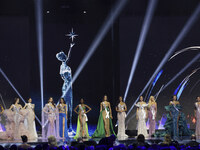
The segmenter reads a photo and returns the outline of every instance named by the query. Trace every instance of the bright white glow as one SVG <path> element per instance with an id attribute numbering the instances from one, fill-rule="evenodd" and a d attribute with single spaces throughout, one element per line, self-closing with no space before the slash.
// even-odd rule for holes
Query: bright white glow
<path id="1" fill-rule="evenodd" d="M 0 67 L 0 72 L 10 85 L 17 94 L 21 100 L 25 103 L 27 102 L 24 100 L 24 99 L 15 87 L 9 79 L 6 74 L 5 74 L 1 68 Z M 40 124 L 41 126 L 41 122 L 36 115 L 35 116 L 37 120 Z"/>
<path id="2" fill-rule="evenodd" d="M 36 28 L 37 42 L 38 56 L 39 60 L 40 80 L 40 84 L 41 100 L 41 110 L 42 110 L 44 106 L 44 102 L 43 85 L 43 19 L 42 14 L 43 16 L 42 11 L 42 0 L 35 0 L 35 12 L 36 24 Z"/>
<path id="3" fill-rule="evenodd" d="M 163 59 L 151 77 L 146 85 L 142 91 L 139 95 L 139 96 L 143 94 L 149 85 L 150 84 L 161 69 L 168 60 L 175 50 L 180 43 L 189 31 L 194 23 L 195 23 L 198 18 L 200 14 L 200 3 L 199 3 L 196 9 L 192 15 L 184 26 L 183 28 L 172 45 Z M 127 114 L 127 116 L 128 116 L 139 99 L 139 97 L 138 97 L 129 110 Z M 132 117 L 131 117 L 126 121 L 128 122 Z"/>
<path id="4" fill-rule="evenodd" d="M 132 81 L 135 71 L 140 55 L 142 51 L 142 49 L 144 45 L 145 40 L 149 29 L 150 25 L 154 12 L 157 2 L 157 0 L 151 0 L 149 5 L 148 6 L 144 20 L 144 21 L 140 35 L 139 40 L 136 51 L 135 56 L 133 60 L 133 61 L 130 74 L 129 77 L 126 89 L 124 96 L 124 101 L 126 101 L 126 98 Z"/>

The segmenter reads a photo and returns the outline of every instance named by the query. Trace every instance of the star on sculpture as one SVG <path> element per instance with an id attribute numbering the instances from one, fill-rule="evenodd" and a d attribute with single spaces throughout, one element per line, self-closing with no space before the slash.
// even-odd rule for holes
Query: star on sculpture
<path id="1" fill-rule="evenodd" d="M 70 33 L 69 31 L 69 34 L 64 35 L 67 36 L 69 36 L 69 39 L 72 39 L 72 43 L 73 41 L 74 40 L 76 36 L 79 36 L 76 34 L 75 33 L 73 30 L 73 27 Z"/>

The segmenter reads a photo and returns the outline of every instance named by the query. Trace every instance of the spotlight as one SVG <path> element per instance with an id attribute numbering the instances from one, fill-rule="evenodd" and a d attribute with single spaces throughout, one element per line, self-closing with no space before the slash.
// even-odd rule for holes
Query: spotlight
<path id="1" fill-rule="evenodd" d="M 167 83 L 162 90 L 164 90 L 166 88 L 175 80 L 187 69 L 195 62 L 200 58 L 200 54 L 199 54 L 195 56 L 183 69 L 180 70 L 182 71 L 180 71 Z"/>
<path id="2" fill-rule="evenodd" d="M 146 100 L 148 100 L 150 97 L 152 91 L 156 83 L 160 77 L 163 71 L 162 69 L 157 75 L 152 84 L 152 86 L 149 92 L 148 94 L 147 92 L 148 95 Z"/>
<path id="3" fill-rule="evenodd" d="M 140 94 L 141 95 L 143 94 L 151 82 L 152 82 L 156 75 L 161 69 L 168 60 L 174 51 L 186 35 L 188 33 L 192 26 L 198 18 L 200 13 L 200 2 L 195 10 L 192 15 L 184 26 L 183 28 L 172 45 L 171 46 L 167 53 L 155 71 L 144 88 Z M 136 100 L 129 110 L 127 114 L 127 117 L 132 110 L 134 106 L 137 102 L 139 99 L 138 97 Z"/>
<path id="4" fill-rule="evenodd" d="M 128 0 L 118 0 L 108 16 L 104 22 L 102 26 L 96 36 L 89 48 L 80 64 L 73 77 L 72 82 L 73 84 L 77 78 L 89 60 L 94 53 L 101 42 L 112 25 L 116 18 L 117 18 L 121 11 L 124 7 Z"/>
<path id="5" fill-rule="evenodd" d="M 187 84 L 189 80 L 188 78 L 186 81 L 185 79 L 185 81 L 182 85 L 180 89 L 177 94 L 177 99 L 178 101 L 180 97 Z"/>
<path id="6" fill-rule="evenodd" d="M 17 94 L 21 100 L 25 103 L 27 102 L 24 100 L 24 99 L 15 87 L 9 79 L 2 69 L 0 67 L 0 72 L 2 75 L 7 81 L 13 89 Z M 35 114 L 36 121 L 37 120 L 38 121 L 41 126 L 41 122 Z M 3 101 L 2 97 L 1 95 L 1 98 Z M 4 103 L 4 105 L 5 105 L 5 104 Z"/>
<path id="7" fill-rule="evenodd" d="M 194 89 L 200 82 L 200 80 L 198 80 L 192 87 L 189 93 L 190 95 Z"/>
<path id="8" fill-rule="evenodd" d="M 35 11 L 36 27 L 37 43 L 38 55 L 39 61 L 39 65 L 40 81 L 40 85 L 41 101 L 41 110 L 43 109 L 44 105 L 43 83 L 43 25 L 42 8 L 42 1 L 40 0 L 36 0 L 34 1 L 35 3 Z"/>
<path id="9" fill-rule="evenodd" d="M 132 80 L 139 58 L 142 51 L 143 46 L 146 38 L 146 36 L 148 32 L 153 15 L 157 2 L 157 0 L 151 0 L 149 5 L 148 6 L 145 16 L 144 21 L 140 35 L 139 41 L 137 47 L 135 57 L 134 57 L 132 65 L 131 70 L 128 81 L 126 89 L 124 96 L 124 101 L 126 101 L 126 98 L 131 84 Z"/>
<path id="10" fill-rule="evenodd" d="M 182 84 L 183 86 L 184 81 L 186 81 L 188 79 L 200 69 L 200 67 L 192 71 L 192 73 L 191 73 L 184 78 L 177 88 L 174 92 L 174 95 L 178 95 L 177 94 L 181 86 Z"/>
<path id="11" fill-rule="evenodd" d="M 195 62 L 200 58 L 200 54 L 196 55 L 198 56 L 194 56 L 196 57 L 190 61 L 184 68 L 171 79 L 163 88 L 161 88 L 157 94 L 156 92 L 156 97 L 158 97 L 158 94 L 161 92 L 167 87 L 178 77 L 187 69 Z M 148 82 L 146 86 L 145 87 L 136 100 L 132 106 L 129 110 L 127 114 L 127 117 L 129 115 L 135 105 L 139 99 L 139 96 L 143 94 L 146 89 L 149 82 Z M 128 123 L 130 119 L 131 119 L 136 115 L 134 114 L 133 116 L 129 118 L 126 122 Z"/>

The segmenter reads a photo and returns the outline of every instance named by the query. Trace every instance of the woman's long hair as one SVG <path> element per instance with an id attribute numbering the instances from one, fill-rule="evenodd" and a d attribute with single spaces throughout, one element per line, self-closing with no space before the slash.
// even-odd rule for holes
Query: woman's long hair
<path id="1" fill-rule="evenodd" d="M 13 105 L 14 104 L 17 102 L 18 98 L 20 102 L 20 99 L 17 97 L 14 99 Z"/>
<path id="2" fill-rule="evenodd" d="M 108 96 L 107 95 L 104 95 L 102 101 L 103 103 L 104 99 L 105 96 L 107 97 L 106 101 L 108 102 Z"/>
<path id="3" fill-rule="evenodd" d="M 63 103 L 66 104 L 65 100 L 63 99 L 65 98 L 60 98 L 59 103 L 60 104 L 61 104 L 61 100 L 63 100 Z"/>
<path id="4" fill-rule="evenodd" d="M 27 103 L 29 102 L 29 99 L 33 100 L 31 99 L 33 98 L 28 98 Z"/>
<path id="5" fill-rule="evenodd" d="M 177 101 L 177 97 L 178 96 L 174 95 L 172 96 L 172 100 L 173 102 L 173 97 L 175 96 L 176 97 L 176 101 Z"/>
<path id="6" fill-rule="evenodd" d="M 155 100 L 154 96 L 150 96 L 149 101 L 149 103 L 155 102 Z"/>
<path id="7" fill-rule="evenodd" d="M 48 103 L 51 98 L 52 98 L 52 102 L 51 102 L 54 107 L 56 107 L 56 106 L 52 97 L 51 96 L 48 101 Z"/>
<path id="8" fill-rule="evenodd" d="M 116 108 L 120 102 L 119 98 L 116 105 Z M 120 98 L 121 97 L 122 98 L 122 102 L 124 102 L 123 97 L 121 96 L 118 97 Z"/>

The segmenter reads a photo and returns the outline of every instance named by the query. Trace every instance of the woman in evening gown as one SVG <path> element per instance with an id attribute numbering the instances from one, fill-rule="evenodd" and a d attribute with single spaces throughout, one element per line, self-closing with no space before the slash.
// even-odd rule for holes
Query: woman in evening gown
<path id="1" fill-rule="evenodd" d="M 191 131 L 188 129 L 186 119 L 179 102 L 177 99 L 176 95 L 174 95 L 173 98 L 172 102 L 171 100 L 168 106 L 165 106 L 165 110 L 166 109 L 168 113 L 167 114 L 167 119 L 164 126 L 167 134 L 171 135 L 171 138 L 172 136 L 174 140 L 178 140 L 180 136 L 189 136 L 191 135 Z"/>
<path id="2" fill-rule="evenodd" d="M 149 137 L 150 137 L 155 133 L 156 121 L 157 107 L 157 102 L 156 104 L 154 96 L 150 96 L 149 102 L 148 105 L 148 112 L 149 126 Z"/>
<path id="3" fill-rule="evenodd" d="M 116 108 L 117 113 L 118 125 L 118 132 L 117 136 L 118 138 L 121 137 L 126 137 L 124 138 L 128 137 L 125 133 L 125 122 L 127 107 L 125 103 L 124 104 L 123 100 L 121 96 L 119 98 L 119 102 Z"/>
<path id="4" fill-rule="evenodd" d="M 52 135 L 53 136 L 55 136 L 57 138 L 61 137 L 59 135 L 59 113 L 56 106 L 55 105 L 52 97 L 50 97 L 48 102 L 43 109 L 42 121 L 43 125 L 42 128 L 43 126 L 42 137 L 45 138 L 46 138 Z"/>
<path id="5" fill-rule="evenodd" d="M 36 130 L 35 119 L 35 111 L 34 113 L 35 104 L 32 104 L 32 99 L 30 98 L 29 97 L 28 101 L 23 108 L 27 110 L 28 112 L 26 119 L 25 118 L 26 124 L 26 128 L 29 132 L 29 139 L 37 139 L 38 137 Z"/>
<path id="6" fill-rule="evenodd" d="M 138 131 L 137 135 L 138 133 L 138 135 L 141 134 L 142 134 L 146 137 L 148 137 L 146 122 L 147 116 L 147 108 L 148 104 L 146 104 L 143 100 L 143 96 L 140 96 L 140 102 L 139 102 L 136 104 L 137 108 L 136 117 L 138 121 L 137 127 Z"/>
<path id="7" fill-rule="evenodd" d="M 80 104 L 75 107 L 74 112 L 78 114 L 77 127 L 76 134 L 74 138 L 75 139 L 80 138 L 78 137 L 86 138 L 90 138 L 88 132 L 88 128 L 87 123 L 88 119 L 86 114 L 90 111 L 91 111 L 91 109 L 88 105 L 84 104 L 84 100 L 82 98 L 80 101 Z M 78 112 L 77 110 L 78 108 Z"/>
<path id="8" fill-rule="evenodd" d="M 22 107 L 19 103 L 19 98 L 15 98 L 14 104 L 11 105 L 10 108 L 5 110 L 3 114 L 5 115 L 6 119 L 6 127 L 5 125 L 6 131 L 1 133 L 0 135 L 0 139 L 21 139 L 22 134 L 23 135 L 27 135 L 25 136 L 30 137 L 28 130 L 25 128 L 24 121 L 28 113 L 26 110 L 22 109 Z"/>
<path id="9" fill-rule="evenodd" d="M 101 102 L 100 107 L 100 113 L 98 121 L 97 128 L 92 136 L 93 137 L 107 137 L 113 134 L 116 135 L 113 128 L 112 121 L 112 112 L 110 104 L 107 100 L 107 96 L 105 95 L 103 99 L 103 102 Z"/>
<path id="10" fill-rule="evenodd" d="M 68 134 L 67 119 L 67 105 L 64 100 L 65 99 L 61 98 L 57 107 L 59 112 L 59 131 L 60 137 L 64 138 L 68 138 Z"/>
<path id="11" fill-rule="evenodd" d="M 196 127 L 195 134 L 197 139 L 200 139 L 200 97 L 198 96 L 196 100 L 198 101 L 195 103 L 195 111 L 196 123 Z"/>

